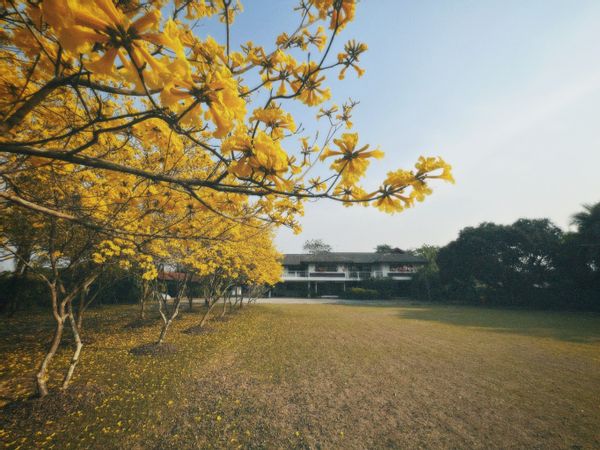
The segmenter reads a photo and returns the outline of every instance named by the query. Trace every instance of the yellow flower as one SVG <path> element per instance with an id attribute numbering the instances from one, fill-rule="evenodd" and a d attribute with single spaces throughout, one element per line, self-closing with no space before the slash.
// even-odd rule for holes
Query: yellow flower
<path id="1" fill-rule="evenodd" d="M 367 45 L 363 43 L 358 43 L 354 40 L 351 40 L 346 43 L 344 48 L 344 52 L 338 54 L 338 62 L 344 66 L 341 71 L 339 75 L 340 80 L 344 79 L 346 70 L 350 67 L 353 67 L 357 73 L 358 76 L 361 77 L 365 71 L 356 64 L 359 62 L 359 56 L 367 50 Z"/>
<path id="2" fill-rule="evenodd" d="M 192 116 L 198 117 L 201 111 L 201 104 L 205 103 L 208 107 L 204 114 L 205 118 L 212 121 L 215 126 L 212 135 L 217 138 L 224 138 L 234 127 L 237 122 L 243 122 L 246 112 L 246 104 L 244 100 L 239 94 L 237 82 L 226 67 L 219 67 L 203 76 L 195 75 L 187 79 L 181 78 L 174 79 L 161 93 L 161 101 L 164 105 L 172 108 L 179 112 L 185 112 L 183 119 L 189 121 Z"/>
<path id="3" fill-rule="evenodd" d="M 355 18 L 356 0 L 314 0 L 314 4 L 319 12 L 319 18 L 324 19 L 329 16 L 331 17 L 329 29 L 335 29 L 337 25 L 338 30 L 343 28 L 346 24 Z"/>
<path id="4" fill-rule="evenodd" d="M 367 202 L 359 202 L 368 198 L 367 193 L 360 187 L 355 185 L 347 184 L 342 183 L 336 186 L 333 192 L 334 196 L 340 199 L 344 202 L 344 206 L 352 206 L 358 202 L 367 207 Z"/>
<path id="5" fill-rule="evenodd" d="M 315 106 L 322 103 L 331 97 L 331 93 L 329 88 L 323 88 L 322 84 L 325 79 L 325 75 L 320 75 L 320 70 L 317 63 L 312 61 L 308 65 L 305 63 L 298 67 L 296 74 L 296 79 L 291 84 L 292 88 L 299 93 L 298 96 L 299 100 L 309 106 Z"/>
<path id="6" fill-rule="evenodd" d="M 81 0 L 47 0 L 42 3 L 43 17 L 56 32 L 63 47 L 73 53 L 89 53 L 97 48 L 104 51 L 102 55 L 85 61 L 85 66 L 92 72 L 104 75 L 114 75 L 114 63 L 118 55 L 123 65 L 122 75 L 129 81 L 136 83 L 140 91 L 143 87 L 140 72 L 144 75 L 143 82 L 151 89 L 161 86 L 162 80 L 170 75 L 168 68 L 154 57 L 148 49 L 148 43 L 164 46 L 174 51 L 179 59 L 186 60 L 182 45 L 179 41 L 177 27 L 173 21 L 168 21 L 162 33 L 155 33 L 160 22 L 161 14 L 159 9 L 152 9 L 133 21 L 114 4 L 112 0 L 97 0 L 93 2 Z"/>
<path id="7" fill-rule="evenodd" d="M 303 34 L 306 38 L 307 42 L 312 44 L 316 46 L 321 53 L 323 51 L 326 45 L 327 41 L 327 37 L 322 26 L 319 26 L 316 32 L 312 35 L 306 28 L 303 32 Z"/>
<path id="8" fill-rule="evenodd" d="M 451 165 L 447 163 L 440 157 L 425 157 L 421 156 L 418 161 L 415 165 L 418 171 L 417 175 L 428 174 L 426 178 L 436 178 L 445 180 L 452 183 L 456 183 L 454 179 L 451 172 Z M 438 175 L 430 175 L 427 173 L 435 171 L 441 169 L 442 169 L 442 173 Z"/>
<path id="9" fill-rule="evenodd" d="M 332 150 L 327 147 L 319 159 L 323 160 L 332 156 L 341 156 L 334 161 L 330 167 L 334 170 L 342 175 L 342 181 L 346 183 L 353 184 L 364 175 L 370 163 L 369 158 L 381 159 L 385 154 L 379 150 L 374 150 L 368 151 L 369 145 L 356 149 L 358 141 L 358 133 L 343 133 L 341 139 L 334 139 L 334 143 L 338 146 L 339 150 Z"/>
<path id="10" fill-rule="evenodd" d="M 251 118 L 250 121 L 259 121 L 264 123 L 267 127 L 271 128 L 271 136 L 275 139 L 280 139 L 284 137 L 284 130 L 286 129 L 292 132 L 296 132 L 296 126 L 291 114 L 284 111 L 277 105 L 273 105 L 266 108 L 259 108 L 255 109 Z"/>

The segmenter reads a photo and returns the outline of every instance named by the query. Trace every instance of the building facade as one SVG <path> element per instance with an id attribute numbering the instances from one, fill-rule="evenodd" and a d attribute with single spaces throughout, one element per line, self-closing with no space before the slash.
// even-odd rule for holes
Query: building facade
<path id="1" fill-rule="evenodd" d="M 347 288 L 367 286 L 375 280 L 387 280 L 397 286 L 400 293 L 420 267 L 427 263 L 426 259 L 406 253 L 399 252 L 385 253 L 363 253 L 351 252 L 345 253 L 333 252 L 318 254 L 285 254 L 283 261 L 283 281 L 274 291 L 275 295 L 302 296 L 342 295 Z"/>

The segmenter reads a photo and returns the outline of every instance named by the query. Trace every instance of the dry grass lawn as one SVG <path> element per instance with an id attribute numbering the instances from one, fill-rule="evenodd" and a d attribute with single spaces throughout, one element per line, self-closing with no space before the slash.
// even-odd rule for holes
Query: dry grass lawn
<path id="1" fill-rule="evenodd" d="M 211 323 L 212 332 L 198 335 L 183 332 L 198 322 L 199 313 L 184 313 L 168 339 L 178 351 L 155 356 L 130 354 L 130 349 L 157 338 L 156 325 L 135 329 L 125 326 L 136 311 L 129 307 L 98 308 L 91 314 L 84 353 L 71 393 L 66 396 L 53 395 L 42 402 L 26 399 L 31 392 L 32 363 L 42 349 L 36 339 L 49 334 L 49 320 L 38 316 L 0 322 L 0 395 L 4 405 L 0 413 L 0 438 L 11 448 L 238 448 L 563 448 L 567 449 L 600 448 L 600 316 L 587 314 L 515 311 L 443 306 L 252 305 L 224 322 Z M 67 362 L 69 348 L 65 346 L 56 367 Z"/>

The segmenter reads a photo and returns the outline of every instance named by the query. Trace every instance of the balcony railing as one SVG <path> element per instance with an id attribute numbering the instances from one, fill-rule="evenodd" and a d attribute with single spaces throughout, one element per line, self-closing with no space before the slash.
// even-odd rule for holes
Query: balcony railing
<path id="1" fill-rule="evenodd" d="M 310 272 L 310 278 L 346 278 L 346 273 L 344 272 Z"/>
<path id="2" fill-rule="evenodd" d="M 364 272 L 352 271 L 347 275 L 349 275 L 348 279 L 370 279 L 372 276 L 371 272 Z"/>
<path id="3" fill-rule="evenodd" d="M 384 273 L 381 271 L 366 272 L 368 271 L 351 271 L 347 272 L 343 271 L 337 272 L 320 272 L 298 271 L 284 271 L 283 276 L 284 279 L 292 279 L 296 278 L 303 279 L 309 278 L 313 279 L 326 278 L 334 278 L 351 280 L 366 280 L 376 278 L 384 278 Z M 405 269 L 402 271 L 387 272 L 387 277 L 390 278 L 415 274 L 418 269 Z"/>
<path id="4" fill-rule="evenodd" d="M 308 272 L 304 271 L 287 271 L 283 273 L 283 277 L 286 278 L 305 278 L 308 276 Z"/>
<path id="5" fill-rule="evenodd" d="M 406 268 L 406 269 L 391 271 L 388 272 L 388 276 L 399 276 L 405 274 L 413 274 L 417 272 L 417 268 Z"/>

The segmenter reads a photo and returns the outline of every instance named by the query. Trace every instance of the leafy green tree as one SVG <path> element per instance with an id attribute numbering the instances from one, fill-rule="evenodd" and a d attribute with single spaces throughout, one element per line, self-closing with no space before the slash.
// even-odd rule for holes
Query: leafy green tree
<path id="1" fill-rule="evenodd" d="M 600 309 L 600 203 L 593 205 L 584 205 L 584 210 L 572 216 L 572 224 L 577 227 L 577 231 L 565 234 L 560 250 L 558 261 L 560 284 L 559 288 L 565 306 L 573 308 Z"/>
<path id="2" fill-rule="evenodd" d="M 437 265 L 437 258 L 440 248 L 439 246 L 424 244 L 422 246 L 417 248 L 410 251 L 413 255 L 422 257 L 427 259 L 427 263 L 423 268 L 436 273 L 439 269 Z"/>
<path id="3" fill-rule="evenodd" d="M 499 225 L 492 223 L 484 223 L 476 227 L 467 227 L 461 231 L 458 238 L 440 250 L 437 262 L 439 266 L 441 282 L 446 286 L 448 295 L 456 300 L 490 303 L 526 304 L 550 302 L 551 288 L 557 278 L 556 265 L 562 237 L 562 231 L 547 219 L 520 219 L 511 225 Z"/>
<path id="4" fill-rule="evenodd" d="M 376 246 L 375 251 L 376 253 L 383 254 L 388 253 L 392 253 L 393 249 L 393 248 L 391 245 L 387 244 L 381 244 Z"/>
<path id="5" fill-rule="evenodd" d="M 581 250 L 581 254 L 584 259 L 586 264 L 591 272 L 600 277 L 600 202 L 593 205 L 584 205 L 584 210 L 574 215 L 571 223 L 577 227 L 577 244 Z"/>
<path id="6" fill-rule="evenodd" d="M 440 247 L 425 244 L 420 247 L 409 251 L 414 255 L 424 257 L 428 262 L 418 270 L 411 282 L 411 292 L 413 296 L 431 301 L 440 297 L 440 291 L 439 268 L 437 264 L 437 258 Z"/>
<path id="7" fill-rule="evenodd" d="M 312 240 L 308 240 L 304 242 L 303 249 L 304 251 L 311 254 L 324 254 L 332 252 L 332 247 L 324 242 L 323 240 L 319 239 L 314 239 Z"/>

